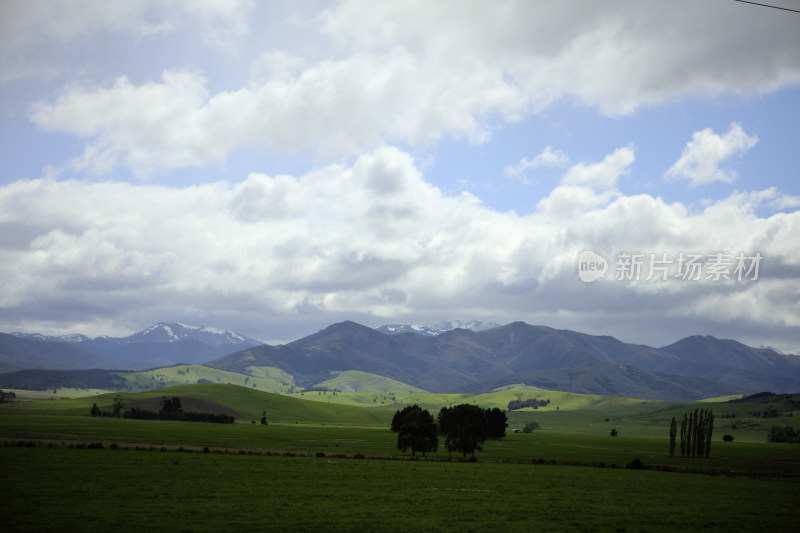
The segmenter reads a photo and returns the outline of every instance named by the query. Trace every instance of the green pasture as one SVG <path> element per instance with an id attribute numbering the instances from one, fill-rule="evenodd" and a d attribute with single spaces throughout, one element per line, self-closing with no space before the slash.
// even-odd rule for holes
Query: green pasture
<path id="1" fill-rule="evenodd" d="M 283 450 L 304 453 L 362 454 L 389 457 L 402 455 L 396 448 L 396 435 L 387 429 L 398 404 L 364 407 L 266 393 L 243 386 L 203 384 L 179 386 L 137 393 L 111 393 L 93 397 L 48 399 L 4 405 L 0 410 L 0 440 L 32 440 L 60 444 L 98 441 L 108 444 L 145 443 L 157 446 L 233 449 Z M 778 419 L 758 419 L 759 429 L 753 429 L 756 418 L 745 416 L 764 409 L 764 402 L 681 404 L 543 391 L 535 392 L 551 399 L 549 407 L 508 412 L 507 438 L 487 442 L 478 456 L 480 461 L 584 463 L 624 466 L 637 457 L 649 466 L 666 466 L 673 469 L 742 472 L 799 471 L 800 446 L 765 443 L 769 424 L 791 424 L 793 411 Z M 241 417 L 235 424 L 221 424 L 131 420 L 87 416 L 93 403 L 110 412 L 115 395 L 120 394 L 124 403 L 144 398 L 176 396 L 206 400 L 232 409 Z M 737 418 L 717 418 L 717 425 L 723 428 L 735 421 L 745 429 L 716 429 L 710 459 L 668 458 L 668 429 L 671 416 L 678 418 L 698 405 L 712 406 L 716 412 L 733 415 Z M 489 408 L 516 398 L 514 390 L 470 397 L 463 395 L 417 395 L 410 397 L 435 413 L 442 406 L 470 401 Z M 536 421 L 541 427 L 528 435 L 518 431 L 529 421 Z M 729 432 L 735 436 L 734 443 L 721 442 L 722 435 Z M 432 457 L 448 457 L 442 437 L 439 452 Z M 257 423 L 263 411 L 267 413 L 268 426 Z M 352 393 L 348 396 L 367 397 L 372 393 Z M 618 431 L 618 437 L 609 436 L 611 427 Z"/>
<path id="2" fill-rule="evenodd" d="M 0 479 L 4 487 L 3 528 L 8 531 L 55 532 L 78 530 L 86 532 L 273 531 L 573 531 L 797 531 L 800 521 L 797 511 L 798 481 L 687 474 L 617 468 L 593 468 L 526 464 L 367 460 L 334 457 L 297 457 L 269 455 L 144 451 L 34 446 L 30 447 L 0 447 Z"/>
<path id="3" fill-rule="evenodd" d="M 403 456 L 396 448 L 396 434 L 389 431 L 388 426 L 353 426 L 313 424 L 273 423 L 266 426 L 250 423 L 220 424 L 132 420 L 83 416 L 56 416 L 51 413 L 15 412 L 4 410 L 0 416 L 0 438 L 11 442 L 32 441 L 60 445 L 97 442 L 108 444 L 199 449 L 205 447 L 222 450 L 254 450 L 289 451 L 301 454 L 317 453 L 395 457 Z M 713 440 L 711 458 L 668 457 L 668 436 L 617 436 L 568 433 L 549 430 L 538 430 L 531 433 L 509 433 L 504 439 L 486 442 L 477 457 L 480 461 L 530 464 L 538 462 L 550 462 L 614 466 L 624 466 L 637 458 L 649 467 L 666 466 L 676 470 L 711 471 L 719 473 L 766 472 L 788 472 L 800 477 L 800 447 L 794 445 L 745 442 L 722 443 L 720 436 Z M 441 437 L 439 451 L 428 455 L 440 459 L 459 459 L 459 454 L 448 455 Z"/>
<path id="4" fill-rule="evenodd" d="M 279 370 L 266 367 L 250 367 L 247 374 L 226 371 L 200 365 L 177 365 L 170 367 L 166 367 L 143 371 L 133 372 L 121 371 L 116 374 L 125 379 L 126 383 L 126 389 L 130 391 L 141 391 L 180 385 L 196 384 L 200 380 L 217 384 L 230 384 L 253 388 L 261 391 L 281 393 L 288 392 L 293 385 L 293 378 L 288 374 Z"/>
<path id="5" fill-rule="evenodd" d="M 318 387 L 322 387 L 343 392 L 356 392 L 381 393 L 397 391 L 412 392 L 425 392 L 421 389 L 383 376 L 360 371 L 350 370 L 351 371 L 334 372 L 335 376 L 316 385 Z"/>
<path id="6" fill-rule="evenodd" d="M 680 404 L 546 391 L 506 390 L 478 396 L 411 393 L 404 396 L 369 392 L 341 393 L 307 392 L 301 397 L 268 393 L 246 386 L 201 383 L 148 391 L 21 401 L 0 406 L 0 480 L 4 488 L 2 528 L 9 531 L 227 531 L 262 530 L 403 531 L 796 531 L 800 525 L 796 504 L 800 495 L 800 445 L 765 443 L 768 426 L 794 423 L 794 399 Z M 461 462 L 458 454 L 447 454 L 442 436 L 439 451 L 416 461 L 396 449 L 396 434 L 387 429 L 394 413 L 402 405 L 418 403 L 434 412 L 444 405 L 475 403 L 484 407 L 499 407 L 530 394 L 552 400 L 547 407 L 508 412 L 510 426 L 505 438 L 485 443 L 476 463 Z M 240 415 L 235 424 L 132 420 L 88 416 L 93 403 L 109 411 L 116 394 L 126 403 L 145 398 L 179 396 L 224 406 Z M 669 457 L 668 421 L 702 405 L 718 414 L 710 458 Z M 541 426 L 531 433 L 511 432 L 534 420 Z M 765 419 L 754 414 L 778 409 L 779 417 Z M 636 459 L 642 462 L 643 470 L 625 469 Z M 721 442 L 724 433 L 735 434 L 734 442 Z M 265 410 L 269 425 L 256 423 Z M 618 437 L 608 435 L 611 427 L 618 429 Z"/>

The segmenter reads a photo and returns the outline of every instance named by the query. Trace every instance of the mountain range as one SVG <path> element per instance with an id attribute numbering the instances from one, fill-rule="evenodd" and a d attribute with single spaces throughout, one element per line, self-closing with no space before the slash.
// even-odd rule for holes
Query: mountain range
<path id="1" fill-rule="evenodd" d="M 248 368 L 262 366 L 277 367 L 293 375 L 298 386 L 311 386 L 324 380 L 337 371 L 355 369 L 391 378 L 429 391 L 444 392 L 483 392 L 506 385 L 523 384 L 544 388 L 577 392 L 623 395 L 656 399 L 692 399 L 765 390 L 784 392 L 800 390 L 800 357 L 780 354 L 772 350 L 752 348 L 735 341 L 696 336 L 687 338 L 662 348 L 624 343 L 612 337 L 591 335 L 518 322 L 482 331 L 455 329 L 433 336 L 404 333 L 391 336 L 352 322 L 342 322 L 299 340 L 280 346 L 263 345 L 237 352 L 207 363 L 210 367 L 245 373 Z"/>
<path id="2" fill-rule="evenodd" d="M 237 350 L 263 344 L 258 341 L 227 329 L 188 325 L 179 322 L 173 323 L 160 322 L 144 330 L 129 336 L 116 338 L 104 336 L 92 338 L 79 334 L 48 336 L 36 333 L 31 334 L 16 332 L 9 335 L 0 334 L 0 370 L 5 372 L 26 369 L 84 369 L 97 368 L 139 370 L 180 363 L 199 364 Z M 43 351 L 43 357 L 36 357 L 37 348 Z M 26 341 L 35 343 L 15 342 L 5 337 L 11 337 L 19 341 Z M 61 354 L 57 359 L 49 354 Z"/>
<path id="3" fill-rule="evenodd" d="M 290 374 L 299 387 L 313 387 L 344 371 L 355 370 L 385 377 L 432 392 L 462 392 L 479 393 L 514 384 L 581 393 L 607 394 L 655 399 L 690 400 L 729 394 L 745 394 L 762 391 L 800 392 L 800 357 L 762 348 L 753 348 L 732 340 L 722 340 L 707 336 L 693 336 L 660 348 L 625 343 L 609 336 L 598 336 L 517 322 L 503 326 L 482 327 L 480 323 L 458 323 L 456 328 L 438 327 L 386 326 L 374 329 L 347 320 L 285 345 L 267 345 L 229 331 L 163 322 L 130 337 L 115 339 L 104 337 L 64 342 L 59 338 L 32 340 L 21 335 L 0 335 L 0 371 L 7 372 L 24 368 L 51 368 L 60 361 L 73 361 L 72 367 L 62 363 L 61 368 L 125 368 L 105 363 L 129 361 L 139 353 L 138 367 L 181 356 L 184 363 L 203 362 L 208 367 L 250 375 L 260 367 L 276 368 Z M 85 366 L 73 363 L 83 357 Z"/>

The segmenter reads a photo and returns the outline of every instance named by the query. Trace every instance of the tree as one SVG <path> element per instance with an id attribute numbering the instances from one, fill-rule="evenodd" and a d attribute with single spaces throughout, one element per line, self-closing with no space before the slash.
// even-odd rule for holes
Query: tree
<path id="1" fill-rule="evenodd" d="M 121 415 L 121 413 L 123 398 L 118 394 L 113 397 L 113 409 L 112 416 L 119 418 Z"/>
<path id="2" fill-rule="evenodd" d="M 693 453 L 693 439 L 692 441 L 693 433 L 693 417 L 691 412 L 690 412 L 687 419 L 688 421 L 686 437 L 687 438 L 686 449 L 686 453 L 687 457 L 691 457 Z"/>
<path id="3" fill-rule="evenodd" d="M 398 433 L 397 448 L 404 452 L 410 448 L 413 457 L 418 450 L 424 454 L 430 451 L 435 452 L 438 448 L 438 431 L 433 417 L 430 412 L 417 407 L 406 412 L 402 419 Z"/>
<path id="4" fill-rule="evenodd" d="M 523 433 L 532 433 L 535 429 L 539 429 L 540 425 L 536 422 L 532 421 L 527 423 L 526 424 L 523 429 Z"/>
<path id="5" fill-rule="evenodd" d="M 488 438 L 495 440 L 505 437 L 505 431 L 508 426 L 507 420 L 507 416 L 500 408 L 494 408 L 485 410 L 487 421 L 487 430 Z"/>
<path id="6" fill-rule="evenodd" d="M 610 432 L 610 436 L 614 437 L 618 436 L 618 432 L 615 428 L 611 428 L 613 429 Z"/>
<path id="7" fill-rule="evenodd" d="M 266 414 L 266 412 L 264 411 L 262 411 L 262 416 L 260 421 L 262 425 L 268 425 Z"/>
<path id="8" fill-rule="evenodd" d="M 449 407 L 442 407 L 439 412 L 437 416 L 439 427 L 440 434 L 447 435 L 449 428 L 449 416 L 453 409 Z"/>
<path id="9" fill-rule="evenodd" d="M 705 440 L 706 438 L 705 447 L 705 457 L 709 457 L 712 438 L 714 418 L 712 410 L 708 410 L 706 418 L 707 426 L 705 432 Z"/>
<path id="10" fill-rule="evenodd" d="M 681 442 L 681 455 L 689 457 L 709 457 L 713 430 L 714 417 L 712 410 L 696 408 L 695 410 L 684 414 L 683 422 L 681 424 L 680 434 Z M 670 429 L 670 447 L 671 455 L 674 448 L 673 435 L 674 426 L 676 423 L 674 417 Z"/>
<path id="11" fill-rule="evenodd" d="M 0 390 L 0 403 L 7 403 L 16 398 L 16 394 L 14 392 L 10 391 L 5 392 L 7 391 Z"/>
<path id="12" fill-rule="evenodd" d="M 94 403 L 91 409 L 90 413 L 92 417 L 97 417 L 102 415 L 101 411 L 97 405 L 97 403 Z"/>
<path id="13" fill-rule="evenodd" d="M 485 411 L 476 405 L 460 404 L 449 410 L 444 417 L 446 422 L 446 448 L 450 451 L 460 451 L 465 458 L 469 453 L 474 457 L 475 451 L 481 449 L 481 444 L 488 438 L 487 420 Z"/>
<path id="14" fill-rule="evenodd" d="M 182 404 L 180 398 L 174 397 L 171 399 L 164 397 L 161 401 L 161 405 L 160 414 L 168 416 L 176 416 L 182 413 Z"/>
<path id="15" fill-rule="evenodd" d="M 669 445 L 669 449 L 670 457 L 673 457 L 676 445 L 677 425 L 677 420 L 673 416 L 670 424 L 669 437 L 670 438 Z"/>
<path id="16" fill-rule="evenodd" d="M 695 410 L 695 425 L 694 446 L 694 455 L 701 458 L 704 454 L 704 449 L 705 439 L 704 435 L 705 423 L 705 411 L 699 408 Z"/>
<path id="17" fill-rule="evenodd" d="M 687 429 L 687 416 L 685 412 L 680 428 L 680 444 L 681 456 L 685 456 L 686 451 Z"/>
<path id="18" fill-rule="evenodd" d="M 420 410 L 422 409 L 419 405 L 415 404 L 414 405 L 405 407 L 401 410 L 397 410 L 393 417 L 391 424 L 391 431 L 399 432 L 403 419 L 407 413 L 415 409 Z"/>

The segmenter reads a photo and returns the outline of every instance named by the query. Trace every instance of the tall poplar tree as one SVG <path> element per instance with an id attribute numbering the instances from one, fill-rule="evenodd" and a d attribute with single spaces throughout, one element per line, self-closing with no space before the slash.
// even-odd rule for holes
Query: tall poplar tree
<path id="1" fill-rule="evenodd" d="M 686 456 L 691 457 L 693 453 L 693 416 L 690 411 L 688 414 L 687 439 L 687 445 Z"/>
<path id="2" fill-rule="evenodd" d="M 707 418 L 706 440 L 705 451 L 705 457 L 709 457 L 712 437 L 714 419 L 713 412 L 709 410 Z"/>
<path id="3" fill-rule="evenodd" d="M 680 443 L 681 455 L 682 457 L 686 455 L 687 425 L 688 425 L 686 412 L 683 417 L 680 429 Z"/>
<path id="4" fill-rule="evenodd" d="M 677 425 L 677 421 L 673 415 L 670 426 L 669 435 L 670 439 L 669 446 L 670 457 L 673 457 L 676 445 Z"/>
<path id="5" fill-rule="evenodd" d="M 704 438 L 705 420 L 705 409 L 697 409 L 697 419 L 695 443 L 695 457 L 703 457 L 704 453 L 705 437 Z"/>
<path id="6" fill-rule="evenodd" d="M 709 457 L 713 428 L 714 417 L 713 412 L 709 409 L 696 408 L 695 410 L 684 414 L 680 429 L 680 446 L 681 456 L 692 457 Z M 673 456 L 675 447 L 675 436 L 677 432 L 677 422 L 673 416 L 670 426 L 670 456 Z"/>

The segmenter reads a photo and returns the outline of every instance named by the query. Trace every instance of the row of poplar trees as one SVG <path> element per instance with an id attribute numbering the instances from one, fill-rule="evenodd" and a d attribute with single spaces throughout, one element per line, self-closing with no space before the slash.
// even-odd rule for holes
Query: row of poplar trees
<path id="1" fill-rule="evenodd" d="M 697 408 L 693 412 L 685 413 L 680 426 L 680 450 L 681 456 L 690 457 L 708 457 L 710 453 L 710 449 L 712 437 L 714 417 L 711 410 Z M 678 432 L 677 420 L 673 417 L 671 421 L 670 430 L 670 456 L 674 456 L 676 445 L 676 439 Z"/>

